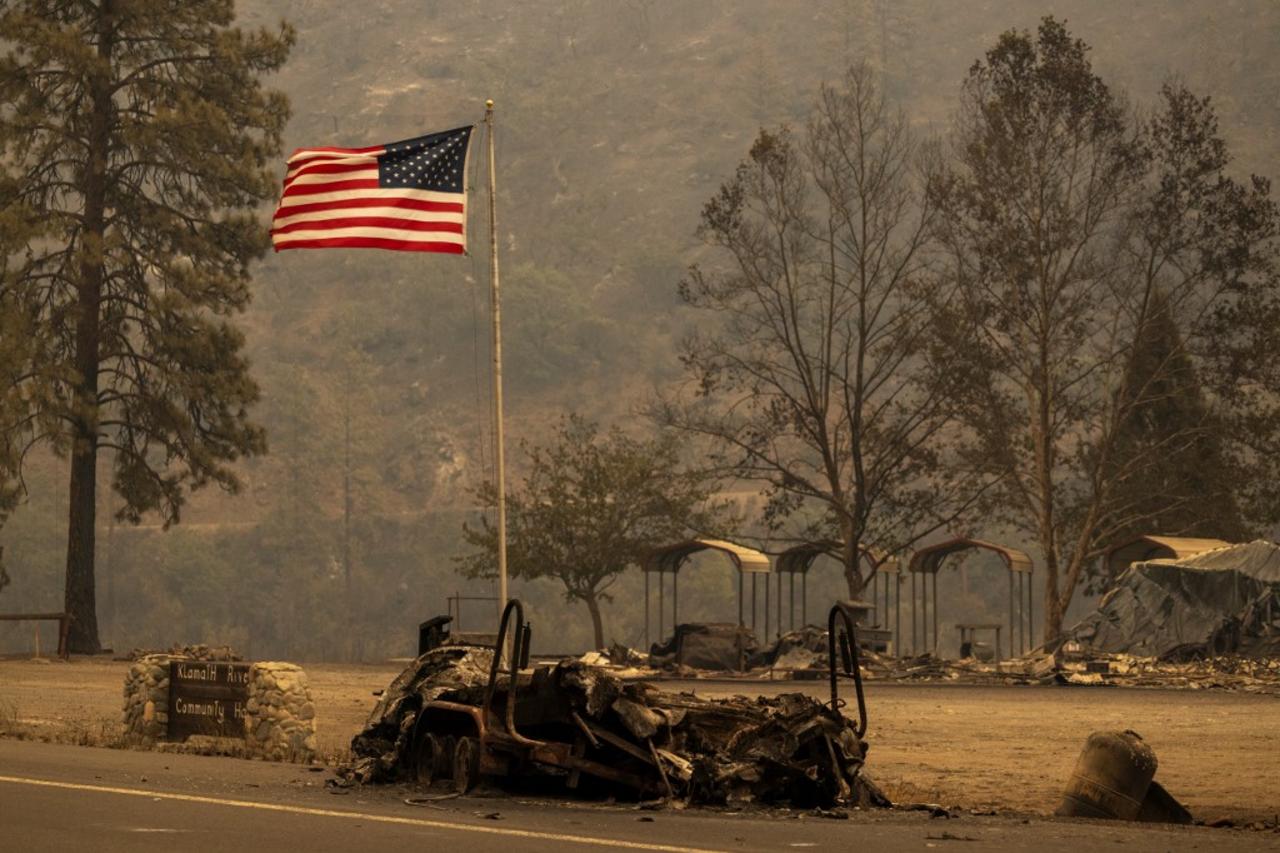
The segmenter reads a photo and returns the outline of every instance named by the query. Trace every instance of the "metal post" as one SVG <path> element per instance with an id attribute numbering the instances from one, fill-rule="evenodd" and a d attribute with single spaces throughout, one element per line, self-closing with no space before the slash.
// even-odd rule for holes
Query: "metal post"
<path id="1" fill-rule="evenodd" d="M 783 632 L 782 607 L 782 578 L 781 574 L 777 574 L 776 607 L 777 633 L 780 637 Z"/>
<path id="2" fill-rule="evenodd" d="M 1009 575 L 1009 614 L 1010 618 L 1009 625 L 1009 657 L 1012 658 L 1016 656 L 1014 649 L 1015 616 L 1014 609 L 1014 582 L 1013 578 L 1014 572 L 1010 568 Z"/>
<path id="3" fill-rule="evenodd" d="M 738 611 L 739 627 L 743 627 L 745 624 L 743 616 L 744 598 L 744 580 L 742 572 L 739 570 L 738 597 Z"/>
<path id="4" fill-rule="evenodd" d="M 1025 583 L 1025 579 L 1023 573 L 1019 573 L 1018 580 L 1018 606 L 1019 616 L 1018 620 L 1019 640 L 1018 646 L 1020 655 L 1025 655 L 1028 650 L 1027 644 L 1028 634 L 1025 623 L 1025 609 L 1023 601 L 1023 594 Z"/>
<path id="5" fill-rule="evenodd" d="M 929 605 L 930 601 L 929 592 L 929 576 L 926 574 L 921 576 L 921 617 L 920 634 L 922 651 L 927 654 L 929 651 L 929 645 L 928 641 L 929 635 Z"/>
<path id="6" fill-rule="evenodd" d="M 1013 588 L 1011 572 L 1011 587 L 1010 592 L 1011 608 L 1015 599 L 1017 603 L 1017 616 L 1016 627 L 1012 620 L 1014 614 L 1011 609 L 1011 619 L 1010 630 L 1011 634 L 1016 631 L 1017 635 L 1016 642 L 1017 654 L 1021 655 L 1024 650 L 1025 630 L 1024 632 L 1025 623 L 1022 602 L 1023 583 L 1021 573 L 1017 573 L 1016 593 Z M 1011 636 L 1011 643 L 1015 642 Z"/>
<path id="7" fill-rule="evenodd" d="M 807 626 L 807 569 L 806 572 L 802 574 L 802 605 L 801 609 L 802 613 L 802 627 Z"/>
<path id="8" fill-rule="evenodd" d="M 485 122 L 487 130 L 489 182 L 489 215 L 493 344 L 493 387 L 495 418 L 495 474 L 497 482 L 497 556 L 499 579 L 498 609 L 500 614 L 506 606 L 508 595 L 507 560 L 507 528 L 505 484 L 501 341 L 498 245 L 496 221 L 496 173 L 494 131 L 494 101 L 487 100 Z"/>
<path id="9" fill-rule="evenodd" d="M 918 654 L 917 639 L 917 620 L 916 616 L 917 602 L 916 585 L 916 572 L 911 572 L 911 639 L 912 655 Z"/>
<path id="10" fill-rule="evenodd" d="M 901 634 L 900 601 L 902 585 L 901 572 L 896 577 L 894 601 L 894 646 L 895 656 L 901 657 L 903 652 L 903 646 Z"/>
<path id="11" fill-rule="evenodd" d="M 1028 573 L 1027 593 L 1028 621 L 1028 626 L 1031 637 L 1030 643 L 1034 648 L 1034 638 L 1035 634 L 1034 627 L 1034 570 Z"/>
<path id="12" fill-rule="evenodd" d="M 672 623 L 673 627 L 673 631 L 678 622 L 678 570 L 673 573 L 673 619 Z"/>
<path id="13" fill-rule="evenodd" d="M 770 637 L 770 593 L 769 576 L 766 574 L 764 585 L 765 598 L 764 603 L 765 626 L 764 637 L 764 641 L 767 643 Z"/>
<path id="14" fill-rule="evenodd" d="M 928 654 L 930 650 L 929 641 L 930 630 L 929 629 L 929 610 L 931 602 L 930 593 L 930 575 L 926 574 L 921 577 L 922 585 L 921 593 L 922 597 L 921 641 L 924 652 Z"/>
<path id="15" fill-rule="evenodd" d="M 789 586 L 790 599 L 789 602 L 789 624 L 791 630 L 795 630 L 795 586 L 794 582 L 795 572 L 790 573 Z"/>
<path id="16" fill-rule="evenodd" d="M 665 639 L 664 627 L 665 609 L 665 572 L 659 572 L 659 605 L 658 609 L 659 617 L 659 627 L 658 625 L 659 643 Z"/>
<path id="17" fill-rule="evenodd" d="M 888 616 L 888 610 L 890 587 L 888 575 L 886 574 L 883 579 L 883 608 L 880 614 L 880 618 L 883 627 L 887 630 L 889 629 Z"/>
<path id="18" fill-rule="evenodd" d="M 938 571 L 933 572 L 933 598 L 932 602 L 933 620 L 933 651 L 936 656 L 938 652 L 938 600 L 937 593 Z"/>
<path id="19" fill-rule="evenodd" d="M 650 633 L 650 573 L 644 570 L 644 605 L 645 609 L 644 618 L 644 624 L 645 650 L 648 651 L 651 646 Z"/>
<path id="20" fill-rule="evenodd" d="M 757 636 L 757 614 L 758 610 L 757 599 L 757 576 L 753 571 L 752 576 L 752 618 L 751 627 L 753 632 L 753 636 Z"/>

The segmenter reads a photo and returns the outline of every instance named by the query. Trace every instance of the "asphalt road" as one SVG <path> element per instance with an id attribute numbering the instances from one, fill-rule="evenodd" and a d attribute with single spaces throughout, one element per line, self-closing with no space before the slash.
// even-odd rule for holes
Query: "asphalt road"
<path id="1" fill-rule="evenodd" d="M 851 813 L 848 820 L 832 820 L 807 814 L 645 811 L 629 804 L 591 804 L 495 794 L 411 804 L 405 799 L 423 798 L 427 792 L 394 786 L 334 791 L 324 785 L 328 774 L 297 766 L 224 758 L 91 748 L 0 740 L 0 849 L 7 851 L 120 851 L 171 849 L 207 851 L 279 850 L 336 851 L 403 850 L 518 851 L 635 850 L 639 851 L 920 850 L 953 847 L 965 852 L 992 849 L 1050 853 L 1104 848 L 1131 851 L 1204 850 L 1280 850 L 1280 835 L 1236 830 L 1147 826 L 964 814 L 954 819 L 932 818 L 924 813 Z"/>

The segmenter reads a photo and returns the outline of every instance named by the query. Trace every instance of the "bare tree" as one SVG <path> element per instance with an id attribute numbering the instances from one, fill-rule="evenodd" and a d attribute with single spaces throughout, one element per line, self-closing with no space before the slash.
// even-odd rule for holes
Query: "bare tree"
<path id="1" fill-rule="evenodd" d="M 1064 612 L 1082 576 L 1118 534 L 1203 495 L 1170 493 L 1153 502 L 1144 488 L 1163 459 L 1188 453 L 1211 431 L 1258 417 L 1262 435 L 1276 435 L 1275 415 L 1260 400 L 1276 388 L 1274 369 L 1255 361 L 1275 349 L 1276 282 L 1266 249 L 1275 235 L 1275 212 L 1264 185 L 1242 188 L 1224 176 L 1225 155 L 1205 103 L 1167 86 L 1162 111 L 1150 122 L 1139 122 L 1091 69 L 1085 44 L 1047 17 L 1036 34 L 1009 31 L 968 74 L 954 136 L 953 161 L 935 175 L 929 195 L 939 210 L 935 222 L 958 288 L 936 301 L 936 366 L 952 387 L 968 432 L 969 461 L 1000 481 L 996 496 L 1006 519 L 1036 541 L 1045 562 L 1045 639 L 1059 635 Z M 1197 375 L 1210 391 L 1210 402 L 1133 440 L 1135 422 L 1180 394 Z M 1242 447 L 1220 459 L 1244 472 L 1249 453 Z M 1166 340 L 1158 351 L 1141 345 L 1157 335 Z M 1222 417 L 1226 405 L 1247 405 L 1229 417 Z"/>
<path id="2" fill-rule="evenodd" d="M 659 422 L 711 439 L 712 463 L 722 471 L 764 485 L 766 526 L 785 538 L 838 539 L 849 593 L 856 598 L 873 573 L 859 564 L 864 545 L 896 552 L 954 518 L 969 490 L 958 469 L 941 464 L 950 409 L 946 387 L 917 381 L 927 327 L 925 264 L 934 210 L 924 194 L 917 147 L 901 114 L 886 101 L 874 74 L 865 66 L 851 69 L 838 87 L 824 86 L 804 133 L 762 130 L 747 158 L 704 209 L 699 235 L 725 263 L 712 269 L 694 265 L 681 285 L 682 298 L 702 315 L 681 354 L 690 381 L 686 390 L 659 400 L 652 409 Z"/>

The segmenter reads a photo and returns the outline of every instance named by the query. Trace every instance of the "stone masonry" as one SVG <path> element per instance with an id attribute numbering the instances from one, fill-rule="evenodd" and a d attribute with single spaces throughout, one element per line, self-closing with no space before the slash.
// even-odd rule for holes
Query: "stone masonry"
<path id="1" fill-rule="evenodd" d="M 307 762 L 314 759 L 316 748 L 316 712 L 305 671 L 295 664 L 282 662 L 260 662 L 251 664 L 245 713 L 244 753 L 269 760 Z M 122 721 L 126 740 L 133 745 L 148 748 L 166 740 L 168 731 L 169 674 L 171 661 L 183 659 L 164 654 L 152 654 L 139 659 L 130 667 L 124 682 L 122 710 Z"/>

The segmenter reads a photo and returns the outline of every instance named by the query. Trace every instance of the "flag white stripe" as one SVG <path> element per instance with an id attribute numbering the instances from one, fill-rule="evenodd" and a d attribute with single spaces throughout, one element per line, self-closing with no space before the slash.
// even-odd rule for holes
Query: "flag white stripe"
<path id="1" fill-rule="evenodd" d="M 344 201 L 349 199 L 364 198 L 410 199 L 420 201 L 460 204 L 464 203 L 465 195 L 460 193 L 441 192 L 406 188 L 367 188 L 291 196 L 285 195 L 280 204 L 279 210 L 284 210 L 292 206 L 307 204 Z"/>
<path id="2" fill-rule="evenodd" d="M 286 182 L 295 176 L 308 170 L 315 166 L 326 165 L 354 165 L 367 164 L 376 168 L 378 162 L 376 157 L 361 156 L 357 157 L 349 157 L 318 159 L 307 161 L 289 169 L 285 177 Z"/>
<path id="3" fill-rule="evenodd" d="M 447 242 L 465 245 L 465 235 L 452 232 L 418 231 L 409 231 L 392 228 L 368 227 L 352 227 L 345 228 L 291 231 L 287 233 L 273 235 L 273 240 L 277 245 L 296 241 L 353 237 L 378 238 L 411 242 Z"/>
<path id="4" fill-rule="evenodd" d="M 312 222 L 353 217 L 373 217 L 394 218 L 403 220 L 445 222 L 465 224 L 466 218 L 464 213 L 438 212 L 425 211 L 393 207 L 354 207 L 338 208 L 277 216 L 273 220 L 273 227 L 284 226 L 299 222 Z"/>
<path id="5" fill-rule="evenodd" d="M 326 172 L 313 174 L 305 173 L 298 175 L 286 189 L 286 193 L 294 187 L 343 181 L 377 179 L 379 174 L 379 169 L 375 166 L 370 168 L 337 173 L 330 173 Z"/>
<path id="6" fill-rule="evenodd" d="M 303 149 L 296 152 L 287 159 L 286 165 L 292 168 L 300 164 L 304 161 L 313 162 L 329 159 L 336 161 L 369 157 L 375 158 L 386 152 L 386 148 L 380 148 L 375 150 L 362 152 L 356 151 L 325 151 L 317 149 Z"/>

